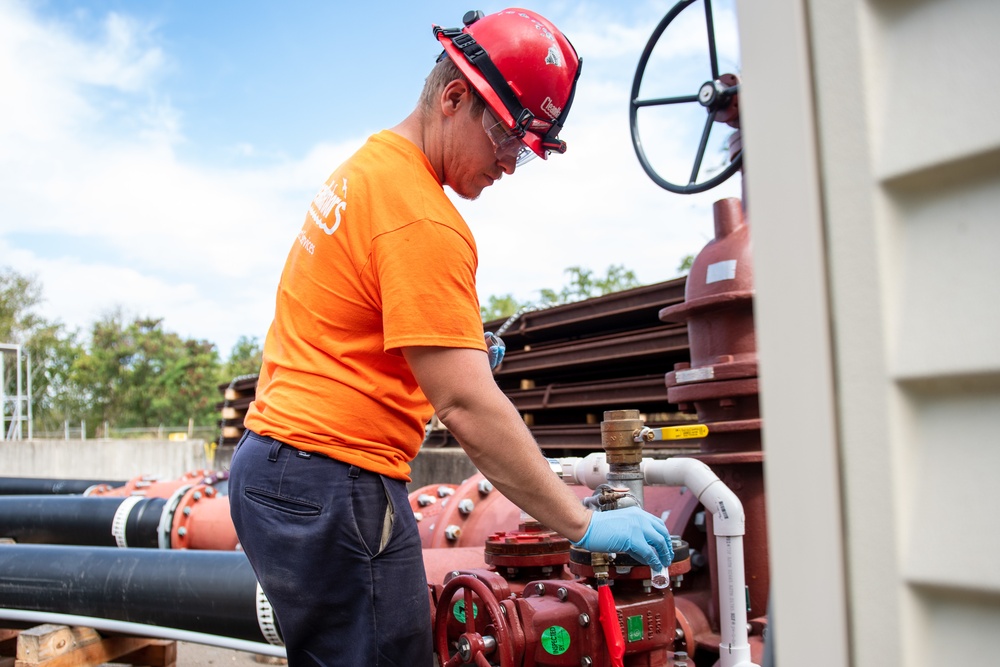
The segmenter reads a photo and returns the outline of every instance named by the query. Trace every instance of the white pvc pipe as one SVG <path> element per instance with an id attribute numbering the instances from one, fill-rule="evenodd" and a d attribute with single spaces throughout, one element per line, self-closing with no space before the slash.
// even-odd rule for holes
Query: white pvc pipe
<path id="1" fill-rule="evenodd" d="M 284 646 L 276 646 L 262 643 L 183 630 L 101 618 L 56 613 L 0 608 L 0 619 L 39 624 L 50 623 L 62 625 L 87 627 L 105 631 L 137 636 L 195 643 L 283 658 L 287 657 Z"/>
<path id="2" fill-rule="evenodd" d="M 568 483 L 582 485 L 595 490 L 601 484 L 606 483 L 607 474 L 610 470 L 605 454 L 601 453 L 592 453 L 583 458 L 577 457 L 566 457 L 555 459 L 561 468 L 562 479 Z"/>
<path id="3" fill-rule="evenodd" d="M 698 460 L 680 457 L 674 457 L 665 460 L 643 459 L 640 465 L 646 485 L 687 486 L 713 516 L 713 531 L 716 539 L 720 608 L 720 667 L 759 667 L 751 662 L 745 598 L 745 578 L 743 544 L 745 529 L 745 515 L 741 501 L 715 474 L 708 465 Z M 571 457 L 559 459 L 565 481 L 594 488 L 605 482 L 609 466 L 604 453 L 593 453 L 583 458 Z"/>

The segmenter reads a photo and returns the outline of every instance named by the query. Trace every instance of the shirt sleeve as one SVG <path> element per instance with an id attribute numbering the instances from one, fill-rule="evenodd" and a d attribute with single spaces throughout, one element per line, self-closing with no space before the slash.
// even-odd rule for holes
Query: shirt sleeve
<path id="1" fill-rule="evenodd" d="M 486 350 L 475 280 L 477 261 L 475 248 L 457 231 L 441 223 L 421 220 L 379 236 L 373 244 L 372 261 L 380 292 L 384 333 L 384 351 L 398 355 L 400 348 L 410 346 L 438 346 Z"/>

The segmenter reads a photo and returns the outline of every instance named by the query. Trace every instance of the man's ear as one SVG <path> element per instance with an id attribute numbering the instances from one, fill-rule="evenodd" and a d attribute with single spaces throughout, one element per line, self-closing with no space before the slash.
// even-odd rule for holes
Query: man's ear
<path id="1" fill-rule="evenodd" d="M 442 112 L 447 116 L 453 116 L 471 104 L 473 92 L 470 85 L 462 79 L 455 79 L 448 83 L 443 90 L 440 99 Z"/>

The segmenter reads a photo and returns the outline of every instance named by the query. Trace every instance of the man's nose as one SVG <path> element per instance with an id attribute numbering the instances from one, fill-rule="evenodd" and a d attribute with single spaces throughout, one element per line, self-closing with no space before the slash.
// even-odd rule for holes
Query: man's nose
<path id="1" fill-rule="evenodd" d="M 501 156 L 498 156 L 497 161 L 504 173 L 510 175 L 514 173 L 516 168 L 516 155 L 505 155 Z"/>

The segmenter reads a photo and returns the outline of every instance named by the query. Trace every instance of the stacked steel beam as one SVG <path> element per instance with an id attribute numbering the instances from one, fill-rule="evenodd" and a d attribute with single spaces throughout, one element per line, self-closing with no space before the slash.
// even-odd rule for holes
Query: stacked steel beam
<path id="1" fill-rule="evenodd" d="M 600 422 L 606 410 L 639 409 L 650 427 L 684 423 L 693 419 L 668 401 L 664 377 L 677 363 L 690 361 L 687 331 L 685 324 L 664 324 L 657 315 L 662 308 L 684 302 L 685 278 L 668 281 L 567 304 L 525 312 L 507 325 L 502 336 L 507 348 L 504 361 L 495 374 L 500 387 L 518 409 L 548 456 L 559 456 L 601 449 Z M 249 376 L 220 387 L 226 399 L 222 407 L 223 444 L 235 444 L 242 432 L 242 418 L 252 397 L 257 376 Z M 454 438 L 436 422 L 428 432 L 424 447 L 458 446 Z M 496 332 L 508 322 L 503 319 L 485 322 L 484 329 Z"/>
<path id="2" fill-rule="evenodd" d="M 250 404 L 253 399 L 257 382 L 258 376 L 255 374 L 236 377 L 231 382 L 219 385 L 219 389 L 223 396 L 223 400 L 216 405 L 220 412 L 220 446 L 233 446 L 238 442 L 244 431 L 243 421 Z"/>

